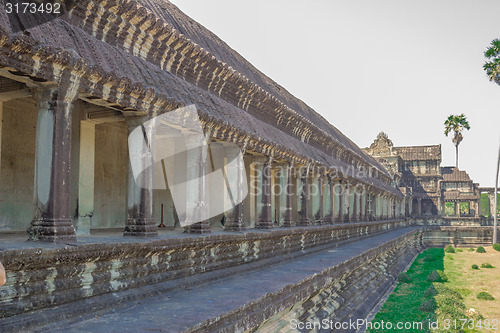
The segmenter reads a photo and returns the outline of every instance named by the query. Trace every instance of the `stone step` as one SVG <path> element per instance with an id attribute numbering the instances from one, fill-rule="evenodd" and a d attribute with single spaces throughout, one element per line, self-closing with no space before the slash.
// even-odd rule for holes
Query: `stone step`
<path id="1" fill-rule="evenodd" d="M 421 234 L 418 228 L 403 228 L 288 260 L 271 264 L 253 271 L 236 274 L 204 284 L 169 291 L 157 296 L 129 302 L 118 309 L 113 309 L 108 313 L 94 317 L 88 316 L 76 321 L 61 321 L 46 327 L 52 332 L 99 332 L 104 330 L 108 332 L 164 331 L 169 332 L 239 332 L 256 329 L 261 325 L 262 332 L 267 332 L 265 322 L 273 317 L 276 323 L 287 319 L 287 310 L 295 306 L 295 318 L 308 318 L 313 321 L 324 307 L 334 307 L 335 298 L 327 297 L 328 292 L 334 294 L 335 288 L 340 287 L 338 291 L 343 302 L 334 313 L 343 313 L 342 320 L 346 320 L 351 315 L 361 316 L 369 311 L 363 301 L 366 297 L 375 295 L 380 298 L 393 282 L 398 269 L 403 269 L 421 248 Z M 321 300 L 313 300 L 308 298 L 322 292 L 326 293 Z M 305 304 L 310 304 L 305 308 L 299 309 Z M 140 287 L 134 292 L 141 292 Z"/>

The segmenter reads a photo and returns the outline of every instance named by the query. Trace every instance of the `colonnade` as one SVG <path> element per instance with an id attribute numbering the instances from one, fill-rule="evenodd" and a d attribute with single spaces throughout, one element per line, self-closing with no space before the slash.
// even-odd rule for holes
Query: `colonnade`
<path id="1" fill-rule="evenodd" d="M 401 218 L 404 214 L 404 205 L 401 197 L 366 184 L 355 178 L 339 177 L 329 169 L 316 165 L 289 161 L 240 147 L 245 158 L 224 168 L 226 182 L 240 183 L 245 176 L 249 185 L 247 198 L 224 212 L 224 229 L 228 231 L 241 231 L 249 228 L 264 229 L 390 219 Z M 71 89 L 60 89 L 51 87 L 33 90 L 32 95 L 36 103 L 37 112 L 35 153 L 34 206 L 33 219 L 28 230 L 30 240 L 51 241 L 74 241 L 77 234 L 89 235 L 95 200 L 94 195 L 95 121 L 83 116 L 76 129 L 72 118 L 75 114 L 75 106 L 82 102 L 76 93 L 71 94 Z M 129 161 L 127 172 L 126 219 L 124 223 L 124 236 L 152 237 L 158 235 L 158 222 L 155 218 L 154 184 L 157 180 L 153 173 L 143 175 L 142 184 L 138 185 Z M 195 212 L 194 216 L 205 216 L 211 199 L 208 195 L 208 183 L 199 182 L 196 187 L 186 187 L 187 210 Z M 201 151 L 187 152 L 187 179 L 207 176 L 208 157 Z M 146 116 L 124 116 L 117 111 L 109 110 L 113 114 L 118 114 L 120 122 L 125 120 L 130 133 L 147 120 Z M 210 233 L 211 225 L 209 219 L 186 224 L 185 231 L 192 233 Z M 77 195 L 77 222 L 71 208 L 70 197 Z M 171 167 L 166 163 L 163 168 Z"/>

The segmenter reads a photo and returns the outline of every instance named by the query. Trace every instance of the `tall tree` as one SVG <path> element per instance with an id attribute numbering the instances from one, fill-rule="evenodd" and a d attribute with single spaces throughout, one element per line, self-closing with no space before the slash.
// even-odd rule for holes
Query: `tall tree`
<path id="1" fill-rule="evenodd" d="M 484 54 L 489 60 L 482 66 L 491 81 L 493 81 L 500 85 L 500 39 L 494 39 Z M 500 144 L 499 146 L 499 150 L 494 191 L 494 215 L 493 238 L 493 243 L 498 242 L 497 236 L 498 216 L 498 206 L 497 208 L 498 200 L 498 182 L 500 166 Z"/>
<path id="2" fill-rule="evenodd" d="M 484 53 L 485 57 L 489 59 L 483 66 L 483 68 L 491 81 L 493 81 L 500 85 L 500 39 L 494 39 L 488 48 Z"/>
<path id="3" fill-rule="evenodd" d="M 459 115 L 450 115 L 444 123 L 445 127 L 445 132 L 443 133 L 447 136 L 453 130 L 454 134 L 452 141 L 455 145 L 456 149 L 456 166 L 458 169 L 458 147 L 463 139 L 462 132 L 465 129 L 469 130 L 470 126 L 464 113 Z"/>

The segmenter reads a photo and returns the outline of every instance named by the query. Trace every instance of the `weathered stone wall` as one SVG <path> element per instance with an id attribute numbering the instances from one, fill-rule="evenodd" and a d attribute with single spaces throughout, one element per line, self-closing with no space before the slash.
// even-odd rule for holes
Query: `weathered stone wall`
<path id="1" fill-rule="evenodd" d="M 96 125 L 95 134 L 95 179 L 94 215 L 92 219 L 92 228 L 124 228 L 126 217 L 127 170 L 129 162 L 128 157 L 128 145 L 127 143 L 128 131 L 125 123 L 110 123 Z"/>
<path id="2" fill-rule="evenodd" d="M 423 226 L 425 231 L 424 236 L 424 242 L 427 247 L 442 247 L 451 244 L 454 246 L 473 247 L 481 245 L 489 245 L 492 243 L 493 229 L 488 220 L 477 218 L 438 218 L 425 218 L 407 220 L 410 225 Z"/>
<path id="3" fill-rule="evenodd" d="M 33 217 L 33 192 L 34 182 L 35 130 L 37 118 L 37 111 L 33 100 L 27 98 L 13 100 L 3 103 L 3 120 L 0 124 L 2 128 L 0 141 L 1 147 L 0 166 L 0 231 L 25 231 Z"/>
<path id="4" fill-rule="evenodd" d="M 384 294 L 394 282 L 397 276 L 423 248 L 422 239 L 422 230 L 410 232 L 394 240 L 379 246 L 360 255 L 312 276 L 295 285 L 290 286 L 276 294 L 269 294 L 232 312 L 194 327 L 192 332 L 201 330 L 211 332 L 259 331 L 264 332 L 291 332 L 290 324 L 292 319 L 298 320 L 302 322 L 319 323 L 325 318 L 334 322 L 347 322 L 365 318 Z M 343 329 L 334 332 L 353 332 L 357 330 Z M 330 332 L 326 329 L 319 332 Z"/>
<path id="5" fill-rule="evenodd" d="M 108 244 L 85 244 L 77 246 L 63 246 L 50 249 L 33 248 L 22 250 L 7 250 L 0 252 L 0 259 L 6 267 L 8 284 L 0 288 L 0 297 L 2 304 L 0 311 L 0 325 L 19 328 L 19 325 L 29 325 L 30 316 L 22 320 L 9 317 L 35 310 L 62 304 L 104 294 L 194 275 L 219 269 L 274 258 L 280 261 L 279 255 L 296 255 L 313 251 L 352 239 L 370 235 L 405 226 L 406 221 L 386 221 L 384 222 L 356 223 L 343 225 L 273 230 L 269 232 L 250 232 L 243 234 L 225 234 L 150 241 L 131 240 L 122 243 Z M 35 324 L 40 324 L 41 319 L 37 318 Z"/>
<path id="6" fill-rule="evenodd" d="M 451 244 L 457 247 L 474 247 L 482 245 L 491 245 L 493 234 L 493 228 L 486 226 L 440 226 L 438 227 L 429 227 L 425 228 L 424 240 L 424 244 L 429 247 L 442 247 Z"/>

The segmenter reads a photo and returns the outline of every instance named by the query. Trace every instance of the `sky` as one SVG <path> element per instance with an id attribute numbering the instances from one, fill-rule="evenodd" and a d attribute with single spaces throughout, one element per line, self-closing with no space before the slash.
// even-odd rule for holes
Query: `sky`
<path id="1" fill-rule="evenodd" d="M 494 186 L 500 136 L 500 86 L 488 80 L 482 68 L 485 61 L 484 52 L 494 38 L 500 38 L 500 0 L 471 1 L 467 0 L 267 0 L 170 0 L 185 13 L 213 32 L 260 70 L 318 112 L 360 147 L 368 147 L 380 131 L 387 133 L 395 146 L 408 146 L 442 144 L 442 166 L 455 165 L 455 149 L 450 137 L 445 137 L 443 123 L 450 114 L 466 114 L 472 129 L 463 133 L 464 139 L 459 147 L 459 169 L 467 171 L 473 180 L 483 186 Z"/>

